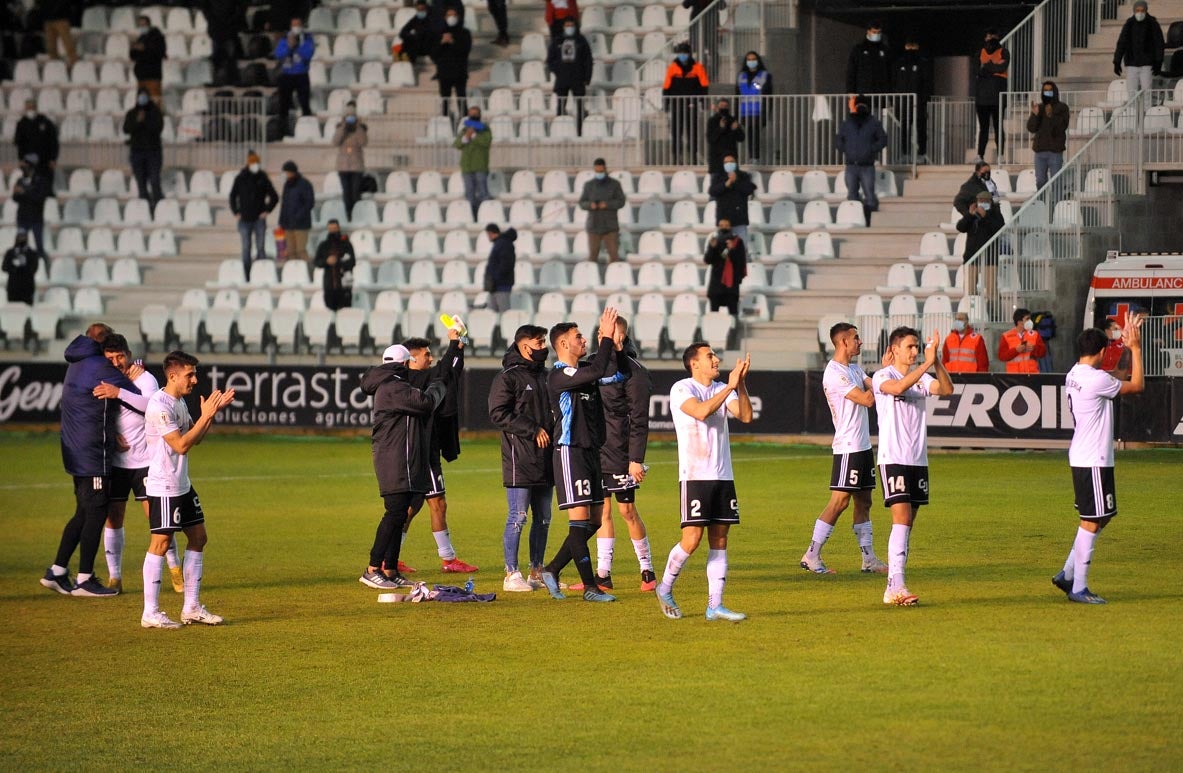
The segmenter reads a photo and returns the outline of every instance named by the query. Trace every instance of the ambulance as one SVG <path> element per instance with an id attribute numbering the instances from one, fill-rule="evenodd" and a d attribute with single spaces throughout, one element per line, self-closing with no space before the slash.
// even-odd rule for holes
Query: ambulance
<path id="1" fill-rule="evenodd" d="M 1109 251 L 1105 260 L 1097 266 L 1091 279 L 1083 317 L 1084 328 L 1097 327 L 1104 329 L 1109 318 L 1123 324 L 1128 313 L 1142 312 L 1149 315 L 1143 329 L 1145 359 L 1148 374 L 1183 376 L 1183 253 L 1125 253 Z"/>

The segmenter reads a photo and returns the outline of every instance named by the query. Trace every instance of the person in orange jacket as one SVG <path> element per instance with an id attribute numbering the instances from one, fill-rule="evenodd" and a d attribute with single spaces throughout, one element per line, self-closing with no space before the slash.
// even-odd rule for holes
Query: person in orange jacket
<path id="1" fill-rule="evenodd" d="M 960 312 L 955 315 L 951 331 L 945 340 L 942 349 L 941 359 L 949 372 L 984 373 L 989 371 L 989 359 L 984 339 L 970 324 L 966 313 Z"/>
<path id="2" fill-rule="evenodd" d="M 1013 318 L 1015 327 L 1003 334 L 999 343 L 998 358 L 1006 363 L 1006 372 L 1011 373 L 1040 373 L 1037 360 L 1047 355 L 1046 346 L 1041 336 L 1035 331 L 1029 310 L 1021 308 L 1014 311 Z"/>
<path id="3" fill-rule="evenodd" d="M 675 165 L 681 165 L 684 157 L 683 141 L 688 137 L 689 153 L 686 162 L 693 165 L 698 163 L 698 152 L 701 129 L 700 109 L 709 86 L 709 79 L 703 66 L 693 58 L 689 44 L 684 42 L 675 47 L 675 60 L 668 66 L 663 85 L 663 96 L 667 98 L 665 107 L 670 114 L 672 149 L 672 160 Z"/>

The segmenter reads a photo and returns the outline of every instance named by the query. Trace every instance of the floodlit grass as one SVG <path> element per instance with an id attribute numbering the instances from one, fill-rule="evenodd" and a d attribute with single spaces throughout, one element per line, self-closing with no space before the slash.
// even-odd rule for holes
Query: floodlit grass
<path id="1" fill-rule="evenodd" d="M 367 440 L 219 436 L 216 430 L 195 453 L 190 467 L 209 521 L 203 601 L 228 621 L 223 627 L 148 632 L 138 627 L 146 523 L 130 506 L 124 596 L 111 600 L 66 599 L 37 585 L 74 504 L 54 435 L 0 435 L 0 638 L 4 659 L 0 712 L 0 766 L 9 770 L 162 768 L 468 770 L 1038 769 L 1161 770 L 1183 767 L 1177 716 L 1183 696 L 1180 452 L 1119 453 L 1117 476 L 1121 515 L 1098 541 L 1090 585 L 1111 602 L 1102 608 L 1071 605 L 1048 583 L 1069 550 L 1076 524 L 1065 454 L 933 454 L 933 505 L 922 511 L 913 539 L 908 585 L 922 597 L 918 609 L 884 608 L 882 577 L 861 575 L 847 513 L 824 553 L 836 576 L 814 577 L 796 567 L 827 494 L 829 449 L 737 445 L 734 455 L 743 524 L 733 531 L 726 602 L 751 616 L 741 625 L 705 622 L 705 550 L 692 558 L 675 591 L 688 618 L 666 621 L 653 596 L 636 590 L 636 560 L 621 529 L 614 568 L 620 602 L 603 606 L 500 591 L 504 502 L 495 442 L 467 442 L 461 460 L 446 468 L 452 534 L 461 559 L 480 565 L 476 589 L 500 594 L 493 605 L 378 605 L 375 592 L 358 584 L 380 509 Z M 658 445 L 638 505 L 648 523 L 659 571 L 678 533 L 675 448 Z M 429 582 L 465 580 L 441 574 L 424 512 L 402 555 Z M 889 521 L 876 500 L 876 548 L 883 556 Z M 175 617 L 181 605 L 166 583 L 162 606 Z M 556 512 L 549 554 L 567 532 Z"/>

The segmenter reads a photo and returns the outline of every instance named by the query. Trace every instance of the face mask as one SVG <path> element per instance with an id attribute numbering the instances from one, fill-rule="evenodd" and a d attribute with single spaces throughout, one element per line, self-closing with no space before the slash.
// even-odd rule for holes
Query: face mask
<path id="1" fill-rule="evenodd" d="M 151 26 L 140 26 L 139 29 L 141 35 L 145 34 L 149 31 L 150 27 Z"/>
<path id="2" fill-rule="evenodd" d="M 23 248 L 27 243 L 27 238 L 20 238 L 15 241 L 15 246 L 19 248 Z M 1120 337 L 1120 334 L 1117 336 Z"/>
<path id="3" fill-rule="evenodd" d="M 992 204 L 989 202 L 979 202 L 978 207 L 981 211 L 985 212 L 989 212 L 992 208 Z"/>
<path id="4" fill-rule="evenodd" d="M 593 177 L 597 180 L 603 180 L 607 176 L 605 172 L 595 172 Z"/>
<path id="5" fill-rule="evenodd" d="M 998 49 L 1000 45 L 999 41 L 992 39 L 988 39 L 985 43 L 985 48 L 988 52 L 992 52 Z"/>
<path id="6" fill-rule="evenodd" d="M 676 56 L 678 62 L 682 64 L 688 63 L 690 56 L 689 54 L 681 53 Z"/>
<path id="7" fill-rule="evenodd" d="M 717 234 L 717 238 L 721 240 L 725 240 L 729 239 L 732 235 L 731 229 L 720 229 Z"/>
<path id="8" fill-rule="evenodd" d="M 549 350 L 544 348 L 544 349 L 530 351 L 530 360 L 535 363 L 544 363 L 548 356 Z"/>
<path id="9" fill-rule="evenodd" d="M 447 26 L 452 27 L 456 26 L 458 24 L 459 20 L 457 16 L 446 16 L 446 22 Z"/>
<path id="10" fill-rule="evenodd" d="M 957 332 L 964 332 L 966 325 L 964 321 L 958 320 L 954 320 L 952 325 L 954 330 Z"/>
<path id="11" fill-rule="evenodd" d="M 415 15 L 416 19 L 422 20 L 427 18 L 427 13 L 424 11 L 417 11 Z"/>
<path id="12" fill-rule="evenodd" d="M 990 171 L 986 171 L 979 174 L 980 179 L 984 181 L 988 181 L 991 179 L 991 175 Z"/>
<path id="13" fill-rule="evenodd" d="M 25 110 L 25 117 L 31 119 L 35 118 L 36 114 L 36 110 Z"/>
<path id="14" fill-rule="evenodd" d="M 574 37 L 576 30 L 576 28 L 572 26 L 564 27 L 564 33 L 566 37 Z"/>
<path id="15" fill-rule="evenodd" d="M 347 125 L 354 125 L 357 121 L 357 117 L 354 115 L 349 115 L 344 118 Z"/>
<path id="16" fill-rule="evenodd" d="M 1026 331 L 1030 331 L 1034 329 L 1034 322 L 1030 319 L 1026 319 L 1023 324 L 1023 329 Z"/>
<path id="17" fill-rule="evenodd" d="M 328 231 L 328 235 L 330 239 L 337 239 L 341 236 L 339 231 Z"/>
<path id="18" fill-rule="evenodd" d="M 291 28 L 291 34 L 299 37 L 302 33 L 302 27 L 295 26 Z"/>
<path id="19" fill-rule="evenodd" d="M 1110 331 L 1109 336 L 1110 339 L 1116 341 L 1120 340 L 1122 337 L 1122 331 L 1119 329 L 1115 329 Z"/>
<path id="20" fill-rule="evenodd" d="M 867 116 L 869 113 L 869 106 L 864 104 L 860 104 L 856 106 L 856 114 L 860 116 Z"/>
<path id="21" fill-rule="evenodd" d="M 1134 14 L 1135 19 L 1140 22 L 1145 20 L 1147 15 L 1145 12 L 1138 12 Z"/>
<path id="22" fill-rule="evenodd" d="M 149 101 L 149 97 L 146 95 L 138 95 L 137 98 L 137 104 L 142 107 L 147 105 Z"/>
<path id="23" fill-rule="evenodd" d="M 881 33 L 872 33 L 867 35 L 867 40 L 873 43 L 876 43 L 880 42 L 882 37 Z"/>
<path id="24" fill-rule="evenodd" d="M 249 171 L 253 173 L 258 173 L 260 169 L 260 165 L 257 163 L 253 163 L 248 166 Z"/>
<path id="25" fill-rule="evenodd" d="M 1046 90 L 1041 93 L 1045 99 L 1052 99 L 1055 95 L 1055 91 L 1046 91 Z"/>
<path id="26" fill-rule="evenodd" d="M 758 60 L 747 60 L 746 63 L 747 69 L 754 70 L 758 68 L 759 64 Z"/>
<path id="27" fill-rule="evenodd" d="M 733 162 L 725 162 L 724 165 L 724 170 L 728 173 L 735 172 L 737 169 L 737 163 Z"/>

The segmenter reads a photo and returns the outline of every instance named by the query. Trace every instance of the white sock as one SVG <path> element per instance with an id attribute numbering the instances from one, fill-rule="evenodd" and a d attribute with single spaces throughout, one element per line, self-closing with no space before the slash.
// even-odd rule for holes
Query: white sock
<path id="1" fill-rule="evenodd" d="M 706 572 L 708 580 L 709 606 L 713 608 L 722 606 L 722 602 L 727 570 L 727 551 L 710 549 L 708 553 Z"/>
<path id="2" fill-rule="evenodd" d="M 1097 534 L 1089 531 L 1079 526 L 1073 548 L 1074 560 L 1073 593 L 1079 593 L 1087 588 L 1088 573 Z"/>
<path id="3" fill-rule="evenodd" d="M 834 526 L 826 523 L 820 519 L 816 519 L 814 527 L 813 534 L 807 554 L 811 558 L 815 559 L 820 558 L 822 548 L 833 532 Z"/>
<path id="4" fill-rule="evenodd" d="M 164 561 L 162 556 L 158 556 L 148 552 L 144 559 L 143 571 L 144 617 L 159 612 L 159 596 L 161 585 L 161 574 Z"/>
<path id="5" fill-rule="evenodd" d="M 175 534 L 170 537 L 170 543 L 165 555 L 169 569 L 180 567 L 180 562 L 179 557 Z"/>
<path id="6" fill-rule="evenodd" d="M 184 604 L 183 611 L 188 612 L 196 612 L 200 607 L 199 593 L 202 578 L 203 552 L 186 550 L 184 554 L 184 564 L 183 568 L 184 580 Z"/>
<path id="7" fill-rule="evenodd" d="M 905 585 L 905 571 L 907 560 L 911 527 L 900 524 L 893 524 L 889 539 L 888 552 L 889 575 L 888 588 L 902 587 Z"/>
<path id="8" fill-rule="evenodd" d="M 89 580 L 94 575 L 91 573 L 80 573 L 76 576 L 76 583 L 80 585 L 81 584 Z"/>
<path id="9" fill-rule="evenodd" d="M 104 536 L 105 555 L 109 571 L 109 575 L 112 579 L 121 578 L 122 559 L 125 541 L 125 533 L 124 528 L 113 529 L 104 527 Z"/>
<path id="10" fill-rule="evenodd" d="M 432 533 L 437 545 L 437 551 L 440 558 L 445 561 L 450 561 L 456 559 L 456 554 L 450 539 L 450 533 L 447 529 L 440 531 L 433 531 Z"/>
<path id="11" fill-rule="evenodd" d="M 1069 553 L 1063 568 L 1063 573 L 1066 579 L 1070 581 L 1074 578 L 1075 572 L 1075 547 L 1072 548 Z"/>
<path id="12" fill-rule="evenodd" d="M 64 576 L 68 574 L 68 568 L 55 564 L 51 566 L 51 570 L 54 576 Z"/>
<path id="13" fill-rule="evenodd" d="M 873 542 L 873 533 L 871 521 L 866 521 L 861 523 L 856 523 L 852 525 L 852 529 L 855 533 L 858 545 L 864 562 L 874 557 Z"/>
<path id="14" fill-rule="evenodd" d="M 674 584 L 684 565 L 690 556 L 690 554 L 683 550 L 679 543 L 674 546 L 669 555 L 662 579 L 658 589 L 662 593 L 667 594 L 671 592 Z"/>
<path id="15" fill-rule="evenodd" d="M 405 544 L 406 538 L 407 540 L 407 534 L 409 534 L 405 531 L 401 533 L 400 542 L 400 547 Z"/>
<path id="16" fill-rule="evenodd" d="M 650 544 L 647 536 L 639 540 L 631 540 L 642 571 L 653 571 L 653 564 Z"/>
<path id="17" fill-rule="evenodd" d="M 606 577 L 610 575 L 613 563 L 615 539 L 614 537 L 601 538 L 597 537 L 597 568 L 596 572 L 599 577 Z"/>

